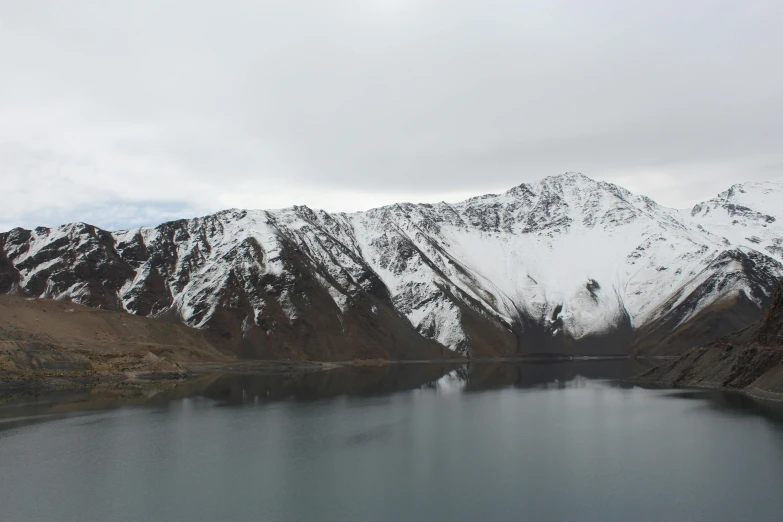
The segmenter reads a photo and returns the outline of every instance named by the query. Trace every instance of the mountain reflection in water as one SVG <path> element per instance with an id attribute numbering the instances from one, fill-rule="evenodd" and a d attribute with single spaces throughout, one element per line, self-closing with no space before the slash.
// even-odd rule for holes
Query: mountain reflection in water
<path id="1" fill-rule="evenodd" d="M 189 398 L 203 398 L 224 406 L 287 400 L 316 401 L 343 396 L 372 397 L 414 390 L 431 390 L 437 393 L 472 393 L 510 388 L 517 389 L 565 389 L 596 385 L 631 388 L 624 380 L 642 373 L 659 362 L 654 360 L 619 358 L 615 359 L 501 361 L 478 361 L 467 363 L 446 363 L 434 362 L 367 365 L 347 365 L 321 370 L 278 370 L 247 373 L 235 372 L 216 372 L 175 383 L 148 382 L 128 389 L 114 385 L 12 397 L 0 400 L 0 431 L 82 412 L 137 406 L 164 407 L 171 402 Z M 755 400 L 738 394 L 704 390 L 681 390 L 668 393 L 671 398 L 707 400 L 707 406 L 746 415 L 759 414 L 783 424 L 783 406 Z"/>
<path id="2" fill-rule="evenodd" d="M 0 430 L 24 423 L 42 421 L 26 417 L 63 415 L 70 412 L 109 409 L 126 406 L 152 406 L 186 398 L 202 397 L 227 405 L 264 401 L 293 400 L 318 400 L 341 396 L 377 396 L 418 389 L 468 393 L 506 388 L 563 387 L 584 386 L 588 380 L 620 380 L 639 374 L 654 365 L 654 361 L 625 359 L 597 359 L 591 360 L 482 361 L 467 363 L 397 363 L 359 366 L 345 365 L 323 370 L 309 370 L 263 371 L 250 373 L 216 372 L 175 383 L 148 382 L 129 389 L 112 385 L 101 385 L 87 389 L 47 392 L 35 395 L 13 397 L 0 400 Z"/>
<path id="3" fill-rule="evenodd" d="M 0 519 L 5 520 L 297 520 L 535 520 L 539 521 L 778 520 L 783 509 L 783 414 L 781 405 L 756 401 L 740 395 L 700 390 L 643 389 L 621 381 L 644 371 L 653 361 L 607 360 L 395 364 L 300 371 L 272 369 L 251 374 L 213 373 L 179 383 L 150 383 L 137 389 L 106 386 L 81 391 L 6 399 L 0 406 Z"/>

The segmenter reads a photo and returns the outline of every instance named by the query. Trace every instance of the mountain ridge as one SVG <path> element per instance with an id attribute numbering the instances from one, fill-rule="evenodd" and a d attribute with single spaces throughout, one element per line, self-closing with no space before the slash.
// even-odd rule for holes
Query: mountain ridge
<path id="1" fill-rule="evenodd" d="M 783 401 L 783 285 L 780 285 L 770 305 L 763 316 L 749 325 L 702 346 L 690 349 L 675 360 L 653 368 L 633 380 L 635 382 L 660 386 L 716 388 L 743 392 L 751 396 L 768 400 Z"/>
<path id="2" fill-rule="evenodd" d="M 474 356 L 513 356 L 531 354 L 672 354 L 722 333 L 705 327 L 699 335 L 689 322 L 726 302 L 739 299 L 747 310 L 730 321 L 735 327 L 761 314 L 783 273 L 783 231 L 774 206 L 775 197 L 783 194 L 783 183 L 739 184 L 688 211 L 665 208 L 646 196 L 576 173 L 567 173 L 456 203 L 399 203 L 355 213 L 330 213 L 300 205 L 278 210 L 227 210 L 198 218 L 170 221 L 157 226 L 108 232 L 84 223 L 0 233 L 0 291 L 63 299 L 142 315 L 169 316 L 190 326 L 218 331 L 242 356 L 268 358 L 418 357 L 444 354 L 442 348 Z"/>

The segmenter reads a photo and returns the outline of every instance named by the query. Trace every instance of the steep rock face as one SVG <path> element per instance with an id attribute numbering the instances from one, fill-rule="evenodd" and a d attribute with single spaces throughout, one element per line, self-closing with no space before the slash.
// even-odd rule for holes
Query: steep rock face
<path id="1" fill-rule="evenodd" d="M 691 349 L 676 360 L 650 370 L 637 379 L 642 382 L 647 382 L 661 385 L 718 388 L 741 390 L 752 395 L 766 399 L 783 400 L 783 284 L 763 318 L 751 326 L 725 336 L 702 347 Z"/>
<path id="2" fill-rule="evenodd" d="M 398 204 L 353 214 L 332 214 L 299 206 L 277 211 L 231 210 L 200 218 L 170 222 L 154 227 L 110 233 L 82 223 L 31 230 L 16 229 L 0 234 L 0 291 L 71 300 L 92 306 L 168 318 L 217 333 L 234 352 L 250 357 L 340 359 L 362 357 L 425 358 L 456 352 L 476 356 L 510 356 L 536 354 L 674 353 L 716 333 L 710 324 L 746 325 L 761 314 L 783 272 L 783 251 L 774 250 L 783 238 L 773 201 L 783 193 L 779 184 L 737 186 L 688 212 L 668 209 L 617 186 L 570 173 L 455 204 Z M 729 303 L 741 303 L 742 313 L 735 313 Z"/>
<path id="3" fill-rule="evenodd" d="M 683 348 L 703 345 L 717 338 L 748 326 L 758 319 L 761 310 L 769 305 L 780 277 L 780 264 L 758 251 L 741 247 L 722 252 L 694 279 L 695 284 L 687 285 L 678 290 L 661 308 L 666 311 L 639 330 L 631 348 L 636 354 L 656 355 L 671 355 L 680 353 Z"/>
<path id="4" fill-rule="evenodd" d="M 778 290 L 772 304 L 766 313 L 762 321 L 756 338 L 759 343 L 763 345 L 783 347 L 783 285 Z"/>

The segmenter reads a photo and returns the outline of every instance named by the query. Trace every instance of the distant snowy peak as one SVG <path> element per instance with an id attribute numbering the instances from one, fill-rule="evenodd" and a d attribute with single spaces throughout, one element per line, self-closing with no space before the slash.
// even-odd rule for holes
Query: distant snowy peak
<path id="1" fill-rule="evenodd" d="M 783 227 L 780 222 L 783 218 L 783 182 L 749 182 L 735 185 L 711 200 L 695 205 L 688 216 L 684 214 L 684 220 L 722 238 L 728 245 L 741 245 L 764 252 L 779 260 L 783 260 Z"/>
<path id="2" fill-rule="evenodd" d="M 239 354 L 257 357 L 299 357 L 329 359 L 364 357 L 415 358 L 445 353 L 443 349 L 480 356 L 510 356 L 534 353 L 627 353 L 642 334 L 648 339 L 668 339 L 670 353 L 701 337 L 722 334 L 723 323 L 741 326 L 764 308 L 783 272 L 783 224 L 778 215 L 783 183 L 748 183 L 736 186 L 689 211 L 669 209 L 614 184 L 594 180 L 575 172 L 518 185 L 503 193 L 476 197 L 458 203 L 396 204 L 356 213 L 330 213 L 301 206 L 278 210 L 228 210 L 208 216 L 111 233 L 83 223 L 0 233 L 0 291 L 78 301 L 89 305 L 175 319 L 209 330 Z M 723 320 L 727 302 L 741 302 L 744 312 L 730 321 Z"/>
<path id="3" fill-rule="evenodd" d="M 781 211 L 779 201 L 780 194 L 783 192 L 783 182 L 777 181 L 766 181 L 762 182 L 748 182 L 734 185 L 714 198 L 696 207 L 707 205 L 714 207 L 720 206 L 728 209 L 732 204 L 754 209 L 761 212 L 778 213 Z"/>
<path id="4" fill-rule="evenodd" d="M 720 194 L 714 199 L 695 205 L 691 212 L 691 216 L 704 216 L 718 214 L 719 217 L 727 216 L 733 220 L 738 221 L 742 218 L 770 223 L 774 222 L 782 211 L 780 197 L 783 192 L 783 182 L 751 182 L 743 184 L 737 184 Z"/>

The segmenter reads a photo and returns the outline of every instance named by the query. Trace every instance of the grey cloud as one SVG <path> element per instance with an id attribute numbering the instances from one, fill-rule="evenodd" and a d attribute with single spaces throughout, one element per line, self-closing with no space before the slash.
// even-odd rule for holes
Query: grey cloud
<path id="1" fill-rule="evenodd" d="M 744 178 L 780 178 L 783 159 L 783 72 L 778 68 L 783 2 L 689 2 L 563 1 L 436 1 L 382 0 L 273 2 L 174 0 L 0 2 L 0 54 L 8 81 L 0 82 L 0 111 L 15 115 L 0 125 L 0 144 L 13 139 L 30 149 L 51 149 L 51 155 L 70 154 L 97 173 L 87 185 L 101 184 L 94 197 L 101 201 L 179 201 L 200 209 L 239 205 L 236 194 L 257 191 L 256 201 L 282 206 L 304 202 L 301 187 L 367 195 L 367 202 L 391 191 L 437 199 L 446 194 L 465 191 L 488 192 L 569 169 L 612 181 L 624 180 L 671 205 L 709 196 Z M 676 177 L 678 189 L 658 192 L 649 172 Z M 141 195 L 127 180 L 145 183 L 165 177 L 167 181 Z M 63 190 L 62 206 L 82 204 L 79 195 Z M 44 201 L 23 192 L 32 213 L 44 208 Z M 39 154 L 29 164 L 46 171 L 48 162 Z M 22 219 L 18 212 L 0 217 L 4 222 Z"/>

